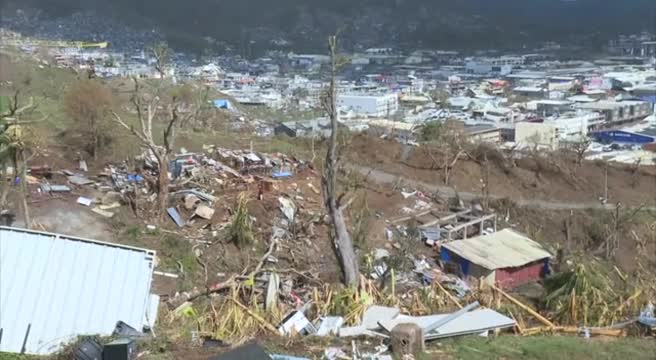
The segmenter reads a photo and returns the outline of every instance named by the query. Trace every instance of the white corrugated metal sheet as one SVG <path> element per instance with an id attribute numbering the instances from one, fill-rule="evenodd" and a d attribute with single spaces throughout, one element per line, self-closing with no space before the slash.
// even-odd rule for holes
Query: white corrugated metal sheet
<path id="1" fill-rule="evenodd" d="M 432 340 L 449 337 L 473 334 L 478 334 L 488 330 L 509 328 L 515 325 L 515 321 L 491 309 L 481 309 L 468 312 L 447 323 L 436 330 L 425 335 L 425 340 Z M 398 324 L 407 323 L 417 324 L 420 328 L 425 328 L 449 316 L 451 314 L 442 314 L 438 315 L 433 315 L 416 317 L 401 315 L 391 320 L 380 321 L 380 325 L 389 332 Z"/>
<path id="2" fill-rule="evenodd" d="M 61 345 L 75 339 L 78 335 L 111 335 L 118 321 L 122 321 L 139 330 L 143 327 L 150 305 L 150 289 L 155 256 L 154 251 L 47 233 L 0 227 L 0 327 L 2 331 L 0 352 L 21 352 L 29 325 L 30 329 L 25 346 L 26 354 L 49 354 L 58 350 Z"/>
<path id="3" fill-rule="evenodd" d="M 517 267 L 539 260 L 551 257 L 550 253 L 544 249 L 541 245 L 525 236 L 511 229 L 505 229 L 495 233 L 476 237 L 464 240 L 455 241 L 441 245 L 450 251 L 471 262 L 490 270 L 494 270 L 502 268 Z"/>

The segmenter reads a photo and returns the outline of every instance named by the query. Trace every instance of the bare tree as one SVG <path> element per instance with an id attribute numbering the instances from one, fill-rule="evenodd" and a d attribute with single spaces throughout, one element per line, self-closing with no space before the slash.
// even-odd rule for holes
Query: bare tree
<path id="1" fill-rule="evenodd" d="M 576 169 L 581 167 L 585 158 L 585 155 L 589 148 L 592 142 L 590 138 L 583 136 L 581 136 L 578 140 L 568 143 L 566 148 L 572 153 L 574 154 L 575 158 Z"/>
<path id="2" fill-rule="evenodd" d="M 336 35 L 329 37 L 330 67 L 330 83 L 327 91 L 322 98 L 322 104 L 330 119 L 331 125 L 331 130 L 322 179 L 322 183 L 324 202 L 327 212 L 331 219 L 333 229 L 332 233 L 335 249 L 342 267 L 345 284 L 349 286 L 357 286 L 359 279 L 359 265 L 351 237 L 348 230 L 344 216 L 344 211 L 350 202 L 341 203 L 344 195 L 338 197 L 336 175 L 338 163 L 337 155 L 338 147 L 338 125 L 337 92 L 336 76 L 341 63 L 337 56 L 338 46 L 338 39 Z"/>
<path id="3" fill-rule="evenodd" d="M 171 50 L 165 42 L 161 42 L 152 46 L 150 50 L 155 60 L 155 69 L 159 74 L 161 79 L 165 79 L 166 71 L 169 65 L 171 54 Z"/>
<path id="4" fill-rule="evenodd" d="M 180 112 L 181 103 L 178 98 L 174 96 L 169 104 L 164 106 L 165 110 L 162 115 L 165 124 L 162 144 L 158 144 L 153 137 L 153 120 L 159 117 L 160 98 L 154 95 L 149 99 L 145 96 L 137 78 L 132 78 L 135 85 L 131 101 L 137 113 L 138 129 L 123 120 L 121 116 L 113 112 L 114 121 L 135 136 L 140 142 L 157 160 L 159 173 L 157 181 L 158 201 L 158 208 L 160 219 L 164 218 L 168 202 L 169 186 L 169 164 L 170 156 L 173 152 L 177 126 L 180 122 L 185 123 L 196 115 L 196 110 L 188 108 L 184 117 Z"/>
<path id="5" fill-rule="evenodd" d="M 110 112 L 114 102 L 111 91 L 104 86 L 100 82 L 93 80 L 81 80 L 70 89 L 65 98 L 65 107 L 68 114 L 75 122 L 80 132 L 88 136 L 88 150 L 96 160 L 98 151 L 108 140 L 109 132 L 107 126 Z"/>
<path id="6" fill-rule="evenodd" d="M 0 200 L 0 210 L 4 209 L 9 191 L 9 184 L 4 182 L 8 173 L 6 164 L 11 163 L 14 169 L 12 183 L 14 179 L 18 180 L 20 188 L 21 202 L 21 206 L 26 228 L 31 228 L 31 218 L 27 198 L 28 191 L 26 183 L 27 179 L 27 166 L 28 162 L 37 152 L 38 144 L 38 137 L 30 133 L 29 127 L 24 125 L 45 120 L 47 115 L 38 120 L 28 119 L 24 119 L 31 116 L 36 108 L 32 97 L 30 97 L 29 102 L 23 106 L 19 106 L 20 102 L 20 90 L 16 90 L 12 98 L 9 102 L 8 109 L 0 114 L 0 163 L 2 167 L 3 188 Z"/>

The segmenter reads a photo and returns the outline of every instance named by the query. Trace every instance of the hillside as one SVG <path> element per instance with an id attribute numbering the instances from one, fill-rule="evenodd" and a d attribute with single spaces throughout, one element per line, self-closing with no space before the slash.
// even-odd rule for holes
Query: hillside
<path id="1" fill-rule="evenodd" d="M 577 0 L 573 1 L 537 0 L 532 1 L 512 0 L 489 1 L 485 0 L 450 1 L 446 0 L 365 0 L 356 1 L 282 0 L 273 2 L 262 0 L 229 1 L 197 0 L 187 2 L 147 0 L 136 2 L 128 0 L 99 1 L 59 0 L 2 0 L 0 3 L 7 17 L 18 8 L 32 6 L 43 11 L 45 17 L 65 17 L 77 11 L 95 11 L 104 19 L 107 13 L 133 26 L 157 26 L 177 46 L 190 48 L 208 46 L 200 38 L 209 37 L 238 47 L 252 41 L 256 48 L 271 47 L 270 40 L 283 39 L 291 42 L 290 48 L 299 51 L 323 50 L 326 35 L 342 29 L 346 47 L 374 47 L 378 46 L 452 48 L 467 50 L 486 48 L 530 48 L 542 41 L 572 42 L 588 47 L 596 47 L 619 34 L 655 30 L 656 3 L 649 0 L 608 1 L 604 0 Z"/>

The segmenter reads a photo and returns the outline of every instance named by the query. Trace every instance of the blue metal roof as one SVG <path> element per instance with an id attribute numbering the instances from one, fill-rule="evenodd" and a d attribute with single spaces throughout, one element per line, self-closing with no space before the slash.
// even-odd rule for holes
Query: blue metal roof
<path id="1" fill-rule="evenodd" d="M 145 319 L 157 315 L 149 314 L 151 282 L 155 256 L 154 251 L 49 233 L 4 227 L 0 227 L 0 327 L 2 331 L 0 352 L 21 352 L 28 328 L 30 328 L 25 345 L 25 352 L 31 354 L 50 354 L 60 349 L 61 345 L 73 340 L 80 335 L 111 335 L 118 321 L 122 321 L 139 330 L 146 324 Z"/>
<path id="2" fill-rule="evenodd" d="M 619 143 L 642 144 L 647 144 L 656 141 L 655 137 L 642 134 L 636 133 L 620 130 L 605 130 L 592 133 L 589 135 L 597 141 L 605 143 Z"/>

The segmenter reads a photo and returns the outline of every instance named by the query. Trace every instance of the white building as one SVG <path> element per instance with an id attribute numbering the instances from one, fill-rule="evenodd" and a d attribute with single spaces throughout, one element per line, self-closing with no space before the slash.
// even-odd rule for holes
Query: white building
<path id="1" fill-rule="evenodd" d="M 397 112 L 399 108 L 398 95 L 391 93 L 386 94 L 376 95 L 352 94 L 339 94 L 337 100 L 337 104 L 341 111 L 348 112 L 350 111 L 358 115 L 377 117 L 383 117 Z"/>

